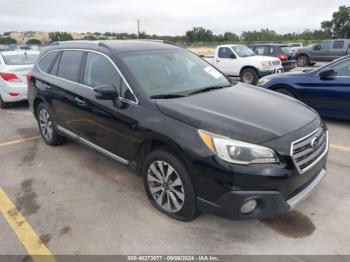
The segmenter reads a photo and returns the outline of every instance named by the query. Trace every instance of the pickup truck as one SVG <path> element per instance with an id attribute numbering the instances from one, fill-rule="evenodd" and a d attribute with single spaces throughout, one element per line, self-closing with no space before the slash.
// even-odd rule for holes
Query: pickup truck
<path id="1" fill-rule="evenodd" d="M 283 71 L 282 64 L 280 59 L 272 57 L 257 55 L 250 49 L 244 45 L 220 45 L 216 47 L 214 56 L 202 56 L 202 58 L 213 65 L 221 71 L 228 76 L 233 77 L 240 77 L 241 81 L 248 84 L 256 85 L 259 79 L 260 78 L 269 74 L 278 73 L 282 73 Z"/>
<path id="2" fill-rule="evenodd" d="M 330 62 L 345 55 L 350 54 L 350 39 L 334 39 L 332 40 L 322 40 L 317 43 L 311 45 L 307 47 L 298 49 L 295 55 L 297 62 L 298 67 L 303 67 L 312 65 L 316 62 Z"/>

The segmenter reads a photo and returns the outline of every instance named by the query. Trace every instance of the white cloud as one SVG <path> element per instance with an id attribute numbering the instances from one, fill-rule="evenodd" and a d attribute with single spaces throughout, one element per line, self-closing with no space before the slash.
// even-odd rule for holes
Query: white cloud
<path id="1" fill-rule="evenodd" d="M 150 34 L 170 35 L 183 34 L 194 26 L 203 26 L 210 29 L 215 33 L 221 33 L 228 31 L 239 33 L 246 30 L 258 30 L 262 28 L 269 28 L 280 33 L 295 32 L 300 32 L 307 28 L 312 29 L 319 28 L 321 21 L 330 19 L 333 12 L 337 10 L 339 6 L 349 4 L 348 0 L 311 0 L 307 1 L 297 0 L 290 1 L 272 0 L 268 1 L 254 0 L 247 1 L 239 0 L 234 1 L 226 0 L 132 0 L 54 0 L 37 0 L 33 1 L 17 0 L 0 0 L 1 11 L 0 20 L 0 28 L 1 32 L 14 30 L 18 31 L 37 30 L 48 31 L 91 32 L 98 31 L 103 32 L 107 31 L 136 33 L 136 20 L 141 19 L 141 29 Z"/>

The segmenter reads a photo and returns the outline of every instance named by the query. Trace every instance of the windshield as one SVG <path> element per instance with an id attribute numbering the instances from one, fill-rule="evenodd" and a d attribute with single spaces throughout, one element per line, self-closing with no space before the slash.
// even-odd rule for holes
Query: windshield
<path id="1" fill-rule="evenodd" d="M 232 48 L 239 57 L 247 57 L 256 55 L 253 51 L 246 46 L 242 45 L 237 45 L 239 46 L 232 46 Z"/>
<path id="2" fill-rule="evenodd" d="M 39 54 L 26 54 L 22 53 L 24 54 L 2 54 L 5 64 L 10 65 L 30 65 L 35 63 L 39 56 Z"/>
<path id="3" fill-rule="evenodd" d="M 224 75 L 211 66 L 206 62 L 197 56 L 189 52 L 182 50 L 157 50 L 153 51 L 147 50 L 148 51 L 127 52 L 118 55 L 123 61 L 138 83 L 138 84 L 150 97 L 173 94 L 177 94 L 188 95 L 194 91 L 210 87 L 219 86 L 229 86 L 231 85 Z"/>

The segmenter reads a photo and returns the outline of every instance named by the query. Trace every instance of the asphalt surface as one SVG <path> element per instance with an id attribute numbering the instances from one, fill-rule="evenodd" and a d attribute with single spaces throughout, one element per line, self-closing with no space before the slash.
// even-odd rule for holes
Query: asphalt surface
<path id="1" fill-rule="evenodd" d="M 53 254 L 241 254 L 350 254 L 350 230 L 349 226 L 350 208 L 350 122 L 325 119 L 330 131 L 330 150 L 328 164 L 328 174 L 308 198 L 294 210 L 281 217 L 267 221 L 252 220 L 248 221 L 231 221 L 204 213 L 191 223 L 179 222 L 164 216 L 151 206 L 147 199 L 141 179 L 134 174 L 126 167 L 86 147 L 70 141 L 59 147 L 49 147 L 40 139 L 37 124 L 24 102 L 8 110 L 0 110 L 0 185 L 37 235 Z M 28 254 L 0 211 L 0 254 Z M 33 140 L 26 141 L 27 137 Z"/>

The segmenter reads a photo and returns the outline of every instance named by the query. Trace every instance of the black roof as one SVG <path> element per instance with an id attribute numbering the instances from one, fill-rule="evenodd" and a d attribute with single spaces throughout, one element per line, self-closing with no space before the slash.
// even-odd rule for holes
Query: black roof
<path id="1" fill-rule="evenodd" d="M 126 52 L 131 51 L 154 50 L 167 49 L 176 49 L 181 47 L 174 44 L 165 42 L 161 40 L 104 40 L 100 41 L 78 40 L 73 41 L 69 41 L 55 42 L 50 45 L 53 46 L 67 47 L 82 48 L 89 48 L 98 46 L 103 47 L 118 53 Z"/>

